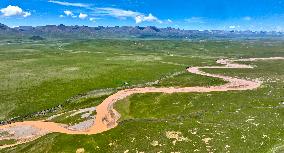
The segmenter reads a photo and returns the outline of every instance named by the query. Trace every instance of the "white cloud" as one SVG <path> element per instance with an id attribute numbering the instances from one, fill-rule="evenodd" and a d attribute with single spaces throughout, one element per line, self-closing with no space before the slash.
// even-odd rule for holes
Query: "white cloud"
<path id="1" fill-rule="evenodd" d="M 88 19 L 92 22 L 96 22 L 96 18 L 90 18 Z"/>
<path id="2" fill-rule="evenodd" d="M 167 22 L 172 23 L 173 21 L 171 19 L 167 19 Z"/>
<path id="3" fill-rule="evenodd" d="M 162 21 L 160 21 L 157 17 L 153 16 L 151 13 L 147 16 L 143 15 L 144 14 L 138 15 L 135 17 L 135 20 L 137 24 L 147 21 L 148 22 L 153 22 L 158 21 L 156 22 L 162 23 Z"/>
<path id="4" fill-rule="evenodd" d="M 130 10 L 126 10 L 114 8 L 107 7 L 109 8 L 96 8 L 95 11 L 95 15 L 104 16 L 110 16 L 122 19 L 130 18 L 134 19 L 137 24 L 144 22 L 156 22 L 163 23 L 158 18 L 154 16 L 150 13 L 148 16 L 144 14 L 139 12 L 135 12 Z"/>
<path id="5" fill-rule="evenodd" d="M 136 23 L 141 23 L 142 21 L 143 23 L 142 18 L 141 16 L 136 16 L 135 19 Z"/>
<path id="6" fill-rule="evenodd" d="M 75 14 L 71 11 L 67 10 L 65 11 L 64 12 L 64 13 L 67 17 L 70 16 L 73 18 L 76 18 L 78 16 L 74 15 Z"/>
<path id="7" fill-rule="evenodd" d="M 100 15 L 105 15 L 117 17 L 119 18 L 124 17 L 135 17 L 141 14 L 141 13 L 128 10 L 124 10 L 115 8 L 96 8 L 96 10 L 98 11 L 94 12 Z"/>
<path id="8" fill-rule="evenodd" d="M 72 3 L 63 1 L 49 0 L 48 2 L 61 5 L 66 6 L 82 7 L 85 7 L 86 8 L 90 6 L 89 4 L 79 3 Z"/>
<path id="9" fill-rule="evenodd" d="M 116 8 L 108 7 L 100 7 L 94 8 L 90 7 L 90 5 L 82 3 L 74 3 L 59 1 L 53 0 L 49 0 L 49 2 L 61 5 L 68 6 L 85 7 L 86 9 L 94 11 L 92 15 L 93 16 L 111 16 L 116 18 L 123 19 L 132 18 L 138 24 L 144 22 L 153 22 L 164 23 L 156 17 L 150 13 L 149 15 L 145 15 L 144 13 L 132 11 L 130 10 L 125 10 Z M 69 11 L 64 11 L 64 13 L 66 16 L 70 16 L 74 18 L 76 18 L 77 16 L 74 15 L 73 12 Z M 80 13 L 78 17 L 79 17 L 80 19 L 84 19 L 88 17 L 88 15 L 86 14 Z M 93 17 L 89 20 L 95 22 L 96 19 L 98 19 Z"/>
<path id="10" fill-rule="evenodd" d="M 31 14 L 30 12 L 23 12 L 23 17 L 27 17 L 32 15 Z"/>
<path id="11" fill-rule="evenodd" d="M 187 22 L 190 23 L 205 23 L 205 21 L 203 17 L 192 17 L 184 20 Z"/>
<path id="12" fill-rule="evenodd" d="M 247 17 L 243 17 L 243 20 L 249 21 L 253 19 L 249 16 L 245 16 Z"/>
<path id="13" fill-rule="evenodd" d="M 281 26 L 277 26 L 276 29 L 276 31 L 280 32 L 284 32 L 284 28 Z"/>
<path id="14" fill-rule="evenodd" d="M 108 7 L 100 7 L 92 8 L 89 4 L 81 3 L 73 3 L 64 1 L 50 0 L 48 2 L 66 6 L 83 7 L 89 10 L 90 10 L 94 11 L 92 15 L 93 16 L 111 16 L 116 18 L 123 19 L 132 18 L 138 24 L 144 22 L 153 22 L 164 23 L 156 17 L 154 16 L 150 13 L 149 15 L 145 15 L 144 13 L 132 11 L 130 10 L 125 10 L 116 8 Z M 78 17 L 76 16 L 70 11 L 65 11 L 63 12 L 67 15 L 65 16 L 70 16 L 74 18 Z M 79 16 L 80 19 L 84 19 L 88 17 L 88 15 L 86 14 L 80 13 Z M 93 17 L 94 18 L 89 21 L 93 20 L 93 22 L 97 19 Z"/>
<path id="15" fill-rule="evenodd" d="M 149 15 L 144 17 L 143 21 L 153 22 L 156 21 L 160 23 L 162 23 L 162 21 L 161 21 L 156 17 L 151 14 L 151 13 Z"/>
<path id="16" fill-rule="evenodd" d="M 58 16 L 61 18 L 62 18 L 66 16 L 67 17 L 77 18 L 78 17 L 81 19 L 84 19 L 88 17 L 88 15 L 83 13 L 80 13 L 78 16 L 74 14 L 73 12 L 69 10 L 65 10 L 64 12 L 65 16 L 63 15 Z"/>
<path id="17" fill-rule="evenodd" d="M 65 13 L 63 14 L 66 14 L 66 16 L 73 16 L 74 15 L 72 11 L 67 10 L 63 12 Z"/>
<path id="18" fill-rule="evenodd" d="M 16 6 L 12 6 L 10 5 L 5 8 L 0 9 L 0 13 L 1 12 L 3 16 L 7 17 L 14 16 L 18 16 L 27 17 L 31 15 L 31 13 L 26 11 L 23 11 L 20 7 Z"/>
<path id="19" fill-rule="evenodd" d="M 103 18 L 91 17 L 88 19 L 92 22 L 97 22 L 95 21 L 99 20 Z"/>
<path id="20" fill-rule="evenodd" d="M 242 27 L 239 25 L 232 25 L 228 27 L 230 28 L 228 29 L 237 29 Z"/>
<path id="21" fill-rule="evenodd" d="M 88 17 L 88 15 L 83 13 L 80 13 L 79 16 L 80 19 L 84 19 Z"/>

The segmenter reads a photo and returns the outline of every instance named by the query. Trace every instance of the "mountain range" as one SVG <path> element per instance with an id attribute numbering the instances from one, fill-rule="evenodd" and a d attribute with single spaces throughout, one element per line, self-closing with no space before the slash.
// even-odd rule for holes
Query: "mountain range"
<path id="1" fill-rule="evenodd" d="M 224 38 L 266 38 L 270 37 L 283 38 L 284 36 L 284 32 L 268 31 L 239 31 L 231 30 L 233 31 L 215 30 L 186 30 L 175 28 L 168 27 L 166 28 L 158 28 L 154 26 L 141 27 L 139 26 L 124 26 L 106 27 L 100 26 L 96 27 L 80 26 L 67 26 L 62 24 L 58 25 L 54 25 L 38 26 L 35 27 L 31 26 L 21 26 L 12 28 L 0 23 L 0 33 L 1 37 L 9 37 L 13 36 L 20 37 L 32 37 L 33 39 L 52 38 L 108 38 L 151 38 L 174 39 L 204 39 L 209 38 L 213 39 Z"/>

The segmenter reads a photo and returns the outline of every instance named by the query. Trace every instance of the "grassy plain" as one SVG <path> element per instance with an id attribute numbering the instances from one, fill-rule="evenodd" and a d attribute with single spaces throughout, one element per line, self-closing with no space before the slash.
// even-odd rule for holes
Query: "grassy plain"
<path id="1" fill-rule="evenodd" d="M 12 117 L 26 115 L 62 104 L 64 111 L 94 106 L 101 102 L 106 96 L 99 97 L 76 101 L 69 103 L 65 102 L 71 97 L 97 89 L 117 88 L 132 85 L 142 85 L 147 86 L 147 82 L 155 81 L 178 72 L 183 73 L 175 77 L 163 79 L 153 86 L 199 86 L 218 85 L 224 83 L 222 80 L 184 73 L 186 66 L 216 65 L 215 60 L 222 57 L 234 58 L 284 56 L 284 42 L 267 40 L 253 41 L 208 41 L 202 42 L 151 40 L 56 40 L 57 41 L 17 42 L 9 44 L 2 40 L 0 50 L 0 119 L 7 119 Z M 256 68 L 251 70 L 239 69 L 230 70 L 226 69 L 206 70 L 208 72 L 248 78 L 260 78 L 265 84 L 257 90 L 247 91 L 199 93 L 162 94 L 158 93 L 134 95 L 120 101 L 115 106 L 122 116 L 118 127 L 104 133 L 95 135 L 69 135 L 53 133 L 29 143 L 0 151 L 7 152 L 75 152 L 79 148 L 84 148 L 86 152 L 155 152 L 267 152 L 276 150 L 284 145 L 284 135 L 283 126 L 284 116 L 283 112 L 284 106 L 284 73 L 283 69 L 284 61 L 261 61 L 249 63 L 256 65 Z M 64 123 L 69 121 L 63 119 Z"/>

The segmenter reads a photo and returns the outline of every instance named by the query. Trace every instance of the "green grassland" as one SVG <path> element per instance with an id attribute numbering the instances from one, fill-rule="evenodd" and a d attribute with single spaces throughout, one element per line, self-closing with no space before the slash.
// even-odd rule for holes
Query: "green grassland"
<path id="1" fill-rule="evenodd" d="M 50 108 L 62 104 L 70 97 L 93 90 L 99 89 L 123 87 L 126 81 L 128 85 L 136 85 L 154 81 L 176 72 L 185 71 L 185 67 L 197 65 L 213 65 L 217 57 L 199 56 L 196 51 L 190 44 L 196 45 L 195 43 L 170 41 L 140 41 L 98 40 L 80 40 L 76 41 L 66 40 L 64 42 L 58 41 L 22 42 L 18 42 L 7 44 L 1 44 L 0 55 L 1 86 L 0 99 L 0 119 L 4 119 L 17 116 L 27 115 L 31 113 Z M 203 78 L 203 80 L 191 85 L 203 85 L 209 82 L 219 82 L 215 79 L 211 79 Z M 202 77 L 189 74 L 185 74 L 193 79 L 202 79 Z M 191 83 L 184 82 L 183 86 Z"/>
<path id="2" fill-rule="evenodd" d="M 63 112 L 97 105 L 109 94 L 68 102 L 69 98 L 98 89 L 111 89 L 115 91 L 128 86 L 147 86 L 148 82 L 160 80 L 158 84 L 152 85 L 158 87 L 167 86 L 201 86 L 218 85 L 226 83 L 219 79 L 212 78 L 186 73 L 184 68 L 191 66 L 216 65 L 215 60 L 222 57 L 234 58 L 284 56 L 284 43 L 280 41 L 261 40 L 257 41 L 204 41 L 200 42 L 155 40 L 56 40 L 51 41 L 27 42 L 16 42 L 9 44 L 2 41 L 0 49 L 0 119 L 6 119 L 17 116 L 22 116 L 63 104 Z M 115 106 L 122 116 L 118 127 L 106 132 L 95 135 L 69 135 L 54 133 L 40 138 L 34 141 L 11 148 L 0 150 L 4 152 L 75 152 L 79 148 L 84 148 L 86 152 L 156 152 L 259 152 L 280 151 L 284 144 L 284 109 L 284 87 L 284 61 L 271 61 L 245 62 L 257 66 L 255 69 L 215 69 L 205 70 L 206 72 L 222 74 L 253 79 L 258 78 L 264 82 L 263 86 L 257 90 L 247 91 L 216 92 L 208 93 L 187 93 L 165 94 L 158 93 L 144 94 L 136 94 L 118 102 Z M 58 122 L 68 123 L 74 121 L 59 119 Z M 174 77 L 166 77 L 178 72 L 182 73 Z M 177 133 L 172 138 L 169 133 Z"/>

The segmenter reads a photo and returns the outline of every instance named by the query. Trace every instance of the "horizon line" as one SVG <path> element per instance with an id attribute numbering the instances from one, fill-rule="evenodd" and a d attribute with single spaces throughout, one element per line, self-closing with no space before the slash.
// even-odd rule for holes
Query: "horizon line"
<path id="1" fill-rule="evenodd" d="M 60 24 L 55 24 L 37 25 L 28 25 L 10 26 L 0 22 L 0 24 L 2 24 L 10 28 L 15 29 L 13 28 L 26 27 L 36 27 L 53 26 L 58 26 L 63 25 L 69 27 L 73 26 L 86 27 L 94 28 L 98 27 L 111 28 L 119 27 L 117 28 L 126 27 L 139 27 L 143 28 L 148 27 L 153 27 L 161 29 L 165 29 L 170 28 L 179 30 L 188 31 L 200 31 L 198 32 L 207 31 L 224 31 L 231 32 L 229 31 L 239 32 L 243 32 L 247 31 L 252 32 L 271 32 L 284 33 L 284 31 L 280 31 L 264 30 L 249 30 L 251 29 L 244 30 L 230 29 L 232 30 L 226 29 L 187 29 L 179 27 L 170 27 L 172 26 L 166 27 L 161 27 L 154 25 L 142 26 L 136 25 L 138 26 L 128 25 L 122 25 L 118 26 L 111 25 L 107 26 L 101 25 L 94 26 L 82 25 L 66 25 L 62 23 Z"/>

